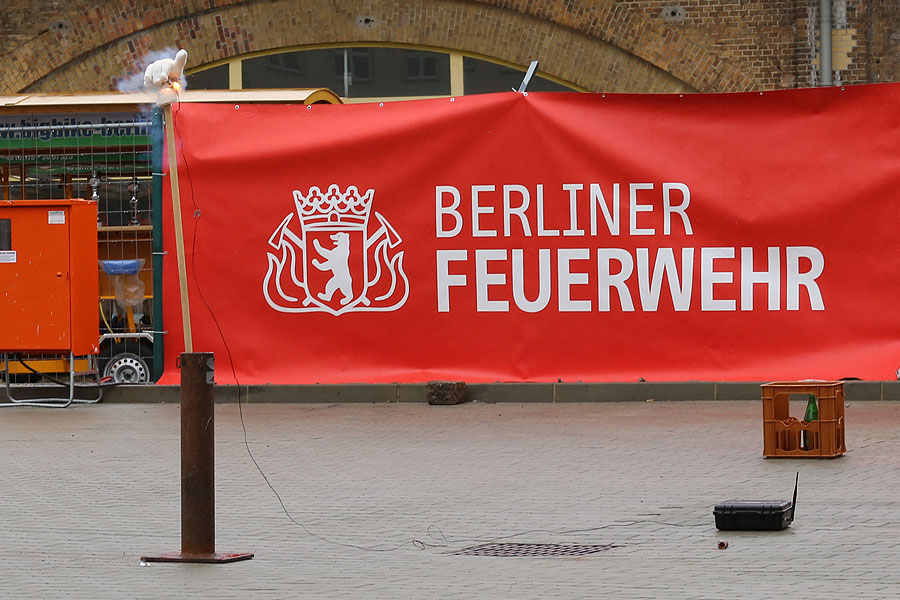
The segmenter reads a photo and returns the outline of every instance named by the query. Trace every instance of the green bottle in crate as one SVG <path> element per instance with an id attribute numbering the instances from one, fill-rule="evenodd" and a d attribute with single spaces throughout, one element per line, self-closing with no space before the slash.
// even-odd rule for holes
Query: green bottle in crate
<path id="1" fill-rule="evenodd" d="M 810 423 L 818 420 L 818 410 L 815 395 L 813 394 L 809 394 L 809 398 L 804 418 L 804 422 Z M 801 433 L 801 448 L 805 450 L 810 450 L 808 431 L 804 430 Z"/>

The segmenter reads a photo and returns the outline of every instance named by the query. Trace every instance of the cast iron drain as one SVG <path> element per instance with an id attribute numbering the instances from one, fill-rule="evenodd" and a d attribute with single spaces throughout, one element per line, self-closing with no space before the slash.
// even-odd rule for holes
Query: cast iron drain
<path id="1" fill-rule="evenodd" d="M 608 550 L 617 547 L 613 545 L 554 544 L 504 543 L 490 543 L 471 547 L 453 553 L 458 555 L 504 557 L 562 557 L 583 556 Z"/>

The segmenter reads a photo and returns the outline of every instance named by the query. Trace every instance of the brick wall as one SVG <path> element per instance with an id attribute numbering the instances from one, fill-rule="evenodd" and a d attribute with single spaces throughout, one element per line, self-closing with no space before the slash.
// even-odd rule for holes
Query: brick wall
<path id="1" fill-rule="evenodd" d="M 63 3 L 58 0 L 43 0 L 39 1 L 25 0 L 4 0 L 0 12 L 0 56 L 4 55 L 34 37 L 48 31 L 53 17 L 63 12 L 61 7 Z"/>
<path id="2" fill-rule="evenodd" d="M 877 2 L 870 1 L 867 28 L 863 34 L 868 42 L 865 60 L 867 67 L 867 81 L 874 82 L 900 81 L 900 3 L 887 1 Z"/>
<path id="3" fill-rule="evenodd" d="M 801 73 L 801 66 L 809 63 L 810 55 L 806 40 L 808 33 L 805 23 L 807 12 L 805 3 L 792 0 L 755 0 L 711 2 L 702 0 L 621 0 L 621 4 L 640 12 L 645 18 L 658 21 L 723 59 L 738 65 L 741 71 L 751 77 L 757 89 L 788 88 L 808 84 L 808 73 Z"/>
<path id="4" fill-rule="evenodd" d="M 640 12 L 646 19 L 656 19 L 722 58 L 732 62 L 754 79 L 756 89 L 770 89 L 815 86 L 820 80 L 818 69 L 819 21 L 819 0 L 741 0 L 729 1 L 689 0 L 621 0 L 620 4 Z M 881 43 L 878 49 L 870 48 L 868 41 L 872 31 L 897 31 L 900 18 L 898 3 L 888 0 L 832 0 L 833 8 L 832 24 L 834 83 L 849 84 L 896 80 L 896 69 L 890 78 L 885 72 L 880 79 L 873 79 L 870 59 L 894 63 L 900 53 L 896 38 L 893 44 Z"/>
<path id="5" fill-rule="evenodd" d="M 523 65 L 536 56 L 544 71 L 595 91 L 641 91 L 645 92 L 758 90 L 811 86 L 818 84 L 818 0 L 170 0 L 4 0 L 0 5 L 0 55 L 10 68 L 0 71 L 0 95 L 24 91 L 86 91 L 92 89 L 114 89 L 118 77 L 140 68 L 148 51 L 187 46 L 194 65 L 254 51 L 316 43 L 381 41 L 438 46 L 482 54 Z M 900 4 L 894 0 L 834 0 L 833 48 L 836 84 L 900 80 Z M 373 23 L 362 27 L 359 17 L 373 16 Z"/>

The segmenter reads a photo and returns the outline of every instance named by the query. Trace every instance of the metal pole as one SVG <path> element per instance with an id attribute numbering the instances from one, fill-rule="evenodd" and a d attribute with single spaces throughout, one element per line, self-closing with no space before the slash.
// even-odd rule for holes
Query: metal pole
<path id="1" fill-rule="evenodd" d="M 351 83 L 351 73 L 349 63 L 349 49 L 345 48 L 343 52 L 343 63 L 344 71 L 343 69 L 344 96 L 345 98 L 349 97 L 349 87 Z"/>
<path id="2" fill-rule="evenodd" d="M 519 87 L 516 91 L 522 93 L 526 92 L 529 83 L 533 76 L 538 64 L 538 60 L 532 60 L 530 65 L 522 82 Z"/>
<path id="3" fill-rule="evenodd" d="M 182 552 L 140 557 L 143 562 L 153 562 L 228 563 L 253 558 L 253 553 L 215 553 L 214 443 L 214 353 L 184 353 L 180 355 L 181 383 L 181 444 Z"/>
<path id="4" fill-rule="evenodd" d="M 832 0 L 820 0 L 819 4 L 820 20 L 820 86 L 831 86 L 833 82 L 832 76 L 833 72 L 832 51 Z"/>
<path id="5" fill-rule="evenodd" d="M 212 353 L 182 353 L 181 358 L 181 488 L 182 504 L 182 555 L 210 555 L 215 552 L 214 445 L 214 394 L 213 387 L 214 359 Z"/>

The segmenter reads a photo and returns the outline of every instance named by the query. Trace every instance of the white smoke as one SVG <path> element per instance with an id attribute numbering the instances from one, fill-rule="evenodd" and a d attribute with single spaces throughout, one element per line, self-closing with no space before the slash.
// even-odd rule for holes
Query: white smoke
<path id="1" fill-rule="evenodd" d="M 146 67 L 156 60 L 167 58 L 173 58 L 180 48 L 175 47 L 169 47 L 162 50 L 152 51 L 146 54 L 142 58 L 141 69 L 139 72 L 126 75 L 116 81 L 116 87 L 117 91 L 122 92 L 129 92 L 144 91 L 144 74 Z M 186 77 L 183 75 L 181 79 L 182 90 L 187 89 L 187 84 Z"/>

